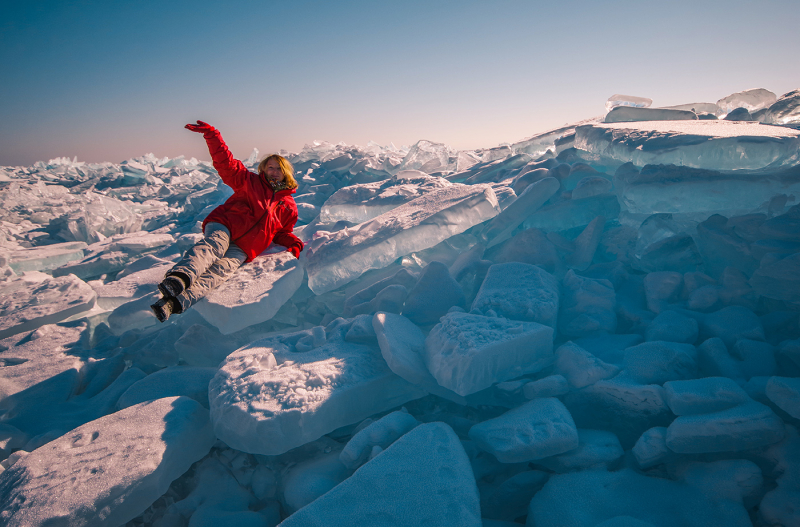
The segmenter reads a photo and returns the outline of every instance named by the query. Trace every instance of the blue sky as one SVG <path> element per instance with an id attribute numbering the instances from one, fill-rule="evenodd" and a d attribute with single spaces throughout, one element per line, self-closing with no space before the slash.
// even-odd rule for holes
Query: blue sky
<path id="1" fill-rule="evenodd" d="M 218 127 L 236 156 L 245 157 L 256 147 L 264 154 L 282 149 L 297 151 L 313 140 L 409 145 L 422 138 L 465 149 L 494 146 L 602 113 L 605 100 L 614 93 L 651 97 L 655 106 L 714 101 L 731 93 L 760 86 L 780 94 L 800 87 L 798 71 L 800 4 L 797 0 L 541 1 L 287 1 L 89 1 L 19 2 L 4 9 L 0 30 L 0 165 L 25 165 L 59 156 L 75 156 L 84 161 L 118 161 L 151 152 L 160 157 L 183 155 L 209 159 L 203 140 L 181 127 L 200 118 Z"/>

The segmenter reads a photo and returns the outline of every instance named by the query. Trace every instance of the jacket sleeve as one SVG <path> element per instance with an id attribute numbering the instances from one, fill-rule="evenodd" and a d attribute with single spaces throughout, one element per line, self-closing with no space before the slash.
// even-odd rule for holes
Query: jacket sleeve
<path id="1" fill-rule="evenodd" d="M 212 158 L 213 165 L 219 174 L 223 182 L 235 190 L 237 190 L 244 186 L 250 176 L 250 172 L 246 168 L 242 162 L 234 158 L 223 140 L 219 131 L 215 128 L 211 131 L 205 132 L 204 136 Z"/>
<path id="2" fill-rule="evenodd" d="M 273 242 L 281 245 L 285 247 L 290 248 L 297 245 L 302 252 L 304 246 L 303 242 L 295 235 L 293 234 L 293 230 L 298 218 L 296 209 L 293 208 L 289 221 L 285 223 L 278 229 L 273 238 Z"/>

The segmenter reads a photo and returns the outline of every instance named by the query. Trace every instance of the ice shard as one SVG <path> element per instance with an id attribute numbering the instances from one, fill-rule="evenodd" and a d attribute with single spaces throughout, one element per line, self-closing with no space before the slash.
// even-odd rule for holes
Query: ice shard
<path id="1" fill-rule="evenodd" d="M 498 214 L 499 206 L 494 192 L 489 185 L 454 185 L 427 194 L 364 223 L 332 233 L 317 232 L 316 237 L 307 244 L 309 255 L 306 261 L 306 268 L 309 279 L 309 288 L 318 295 L 337 288 L 353 280 L 368 270 L 383 268 L 402 256 L 431 247 L 442 241 Z"/>

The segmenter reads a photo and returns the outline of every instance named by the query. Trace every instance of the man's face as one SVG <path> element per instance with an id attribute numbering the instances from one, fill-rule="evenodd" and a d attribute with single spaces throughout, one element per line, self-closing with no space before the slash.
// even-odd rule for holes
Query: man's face
<path id="1" fill-rule="evenodd" d="M 265 169 L 265 175 L 271 182 L 276 183 L 281 183 L 284 179 L 284 175 L 281 170 L 279 162 L 275 159 L 270 159 L 267 163 Z"/>

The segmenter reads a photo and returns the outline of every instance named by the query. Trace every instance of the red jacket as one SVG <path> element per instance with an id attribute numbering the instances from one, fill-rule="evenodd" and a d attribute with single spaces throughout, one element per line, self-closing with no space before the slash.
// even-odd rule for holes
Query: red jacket
<path id="1" fill-rule="evenodd" d="M 214 209 L 203 222 L 203 229 L 208 222 L 215 222 L 225 225 L 231 233 L 231 242 L 237 244 L 246 254 L 248 263 L 262 252 L 273 242 L 288 247 L 299 244 L 302 251 L 303 243 L 291 232 L 298 219 L 297 205 L 291 195 L 296 189 L 286 189 L 275 192 L 263 176 L 248 171 L 241 161 L 234 159 L 223 140 L 218 130 L 204 133 L 214 166 L 222 180 L 234 190 L 234 194 L 223 204 Z"/>

